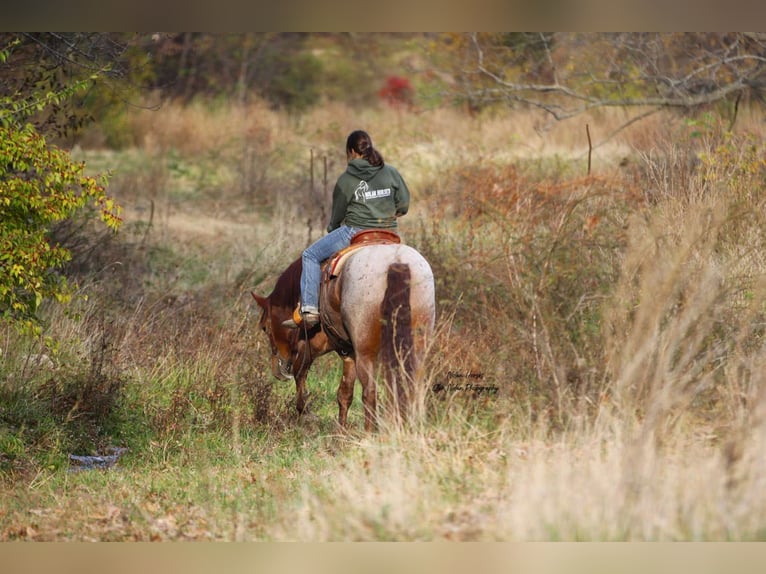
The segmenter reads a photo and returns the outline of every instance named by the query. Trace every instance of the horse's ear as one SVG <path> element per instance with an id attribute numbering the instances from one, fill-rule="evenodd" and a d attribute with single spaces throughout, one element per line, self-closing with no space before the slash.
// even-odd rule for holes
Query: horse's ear
<path id="1" fill-rule="evenodd" d="M 267 298 L 265 297 L 260 296 L 254 292 L 251 291 L 251 294 L 257 303 L 261 308 L 266 309 L 268 302 Z"/>

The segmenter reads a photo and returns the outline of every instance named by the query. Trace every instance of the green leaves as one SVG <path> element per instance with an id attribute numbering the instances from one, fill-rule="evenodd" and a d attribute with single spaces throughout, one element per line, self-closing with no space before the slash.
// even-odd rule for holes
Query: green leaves
<path id="1" fill-rule="evenodd" d="M 44 137 L 28 125 L 20 129 L 0 127 L 0 319 L 8 320 L 22 327 L 33 328 L 37 325 L 36 313 L 45 298 L 52 297 L 61 302 L 67 301 L 71 295 L 71 290 L 60 270 L 71 257 L 68 250 L 50 243 L 48 233 L 54 223 L 70 218 L 90 205 L 95 207 L 101 219 L 107 226 L 116 231 L 120 224 L 120 206 L 106 194 L 106 176 L 85 176 L 85 163 L 74 163 L 67 152 L 47 143 Z M 6 103 L 0 99 L 0 106 Z"/>
<path id="2" fill-rule="evenodd" d="M 0 99 L 0 126 L 7 128 L 13 126 L 19 127 L 36 114 L 52 107 L 58 106 L 78 93 L 87 89 L 99 76 L 95 73 L 90 78 L 78 81 L 57 90 L 43 93 L 36 91 L 28 95 L 16 94 L 14 98 L 7 97 Z M 2 64 L 2 56 L 0 51 L 0 64 Z"/>
<path id="3" fill-rule="evenodd" d="M 71 289 L 60 270 L 72 258 L 69 250 L 51 241 L 50 232 L 56 223 L 70 219 L 82 211 L 87 215 L 94 212 L 110 229 L 117 230 L 120 224 L 120 207 L 106 193 L 107 177 L 86 175 L 84 163 L 73 162 L 68 152 L 49 144 L 31 121 L 56 132 L 56 122 L 48 122 L 46 118 L 74 105 L 73 97 L 90 87 L 110 70 L 108 66 L 71 61 L 77 71 L 78 66 L 88 69 L 88 73 L 66 73 L 63 63 L 54 58 L 46 65 L 41 61 L 38 68 L 25 67 L 24 58 L 29 56 L 29 44 L 25 47 L 20 38 L 12 37 L 0 46 L 0 64 L 7 77 L 17 79 L 0 92 L 0 321 L 6 320 L 26 330 L 39 331 L 38 308 L 47 297 L 65 303 L 71 296 Z M 27 35 L 26 39 L 34 45 L 39 40 Z"/>

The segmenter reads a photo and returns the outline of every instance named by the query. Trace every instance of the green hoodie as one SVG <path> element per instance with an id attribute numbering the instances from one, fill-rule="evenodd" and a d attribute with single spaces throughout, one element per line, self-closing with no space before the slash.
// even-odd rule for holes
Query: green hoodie
<path id="1" fill-rule="evenodd" d="M 327 228 L 328 232 L 337 228 L 344 223 L 349 226 L 363 229 L 374 228 L 396 229 L 397 225 L 396 217 L 407 213 L 409 205 L 409 191 L 403 179 L 396 169 L 390 165 L 372 166 L 366 159 L 356 158 L 349 162 L 347 169 L 339 178 L 334 188 L 331 220 Z"/>

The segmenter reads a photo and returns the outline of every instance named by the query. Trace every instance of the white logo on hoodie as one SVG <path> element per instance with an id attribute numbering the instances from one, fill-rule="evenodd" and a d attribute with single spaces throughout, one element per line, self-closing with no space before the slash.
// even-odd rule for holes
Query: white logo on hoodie
<path id="1" fill-rule="evenodd" d="M 384 197 L 389 197 L 391 194 L 391 189 L 389 188 L 374 190 L 369 190 L 369 184 L 365 181 L 360 181 L 354 192 L 354 196 L 357 201 L 365 203 L 369 199 L 374 199 Z"/>
<path id="2" fill-rule="evenodd" d="M 366 202 L 366 195 L 369 189 L 369 184 L 365 181 L 360 181 L 356 188 L 354 192 L 354 197 L 357 201 L 362 202 Z"/>

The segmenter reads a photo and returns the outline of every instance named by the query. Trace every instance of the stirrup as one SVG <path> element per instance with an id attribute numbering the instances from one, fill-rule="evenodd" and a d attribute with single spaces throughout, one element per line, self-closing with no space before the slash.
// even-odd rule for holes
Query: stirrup
<path id="1" fill-rule="evenodd" d="M 304 325 L 307 328 L 311 328 L 320 322 L 320 316 L 316 313 L 311 312 L 301 313 L 300 308 L 296 307 L 291 318 L 283 322 L 282 321 L 282 326 L 288 328 L 295 329 Z"/>

